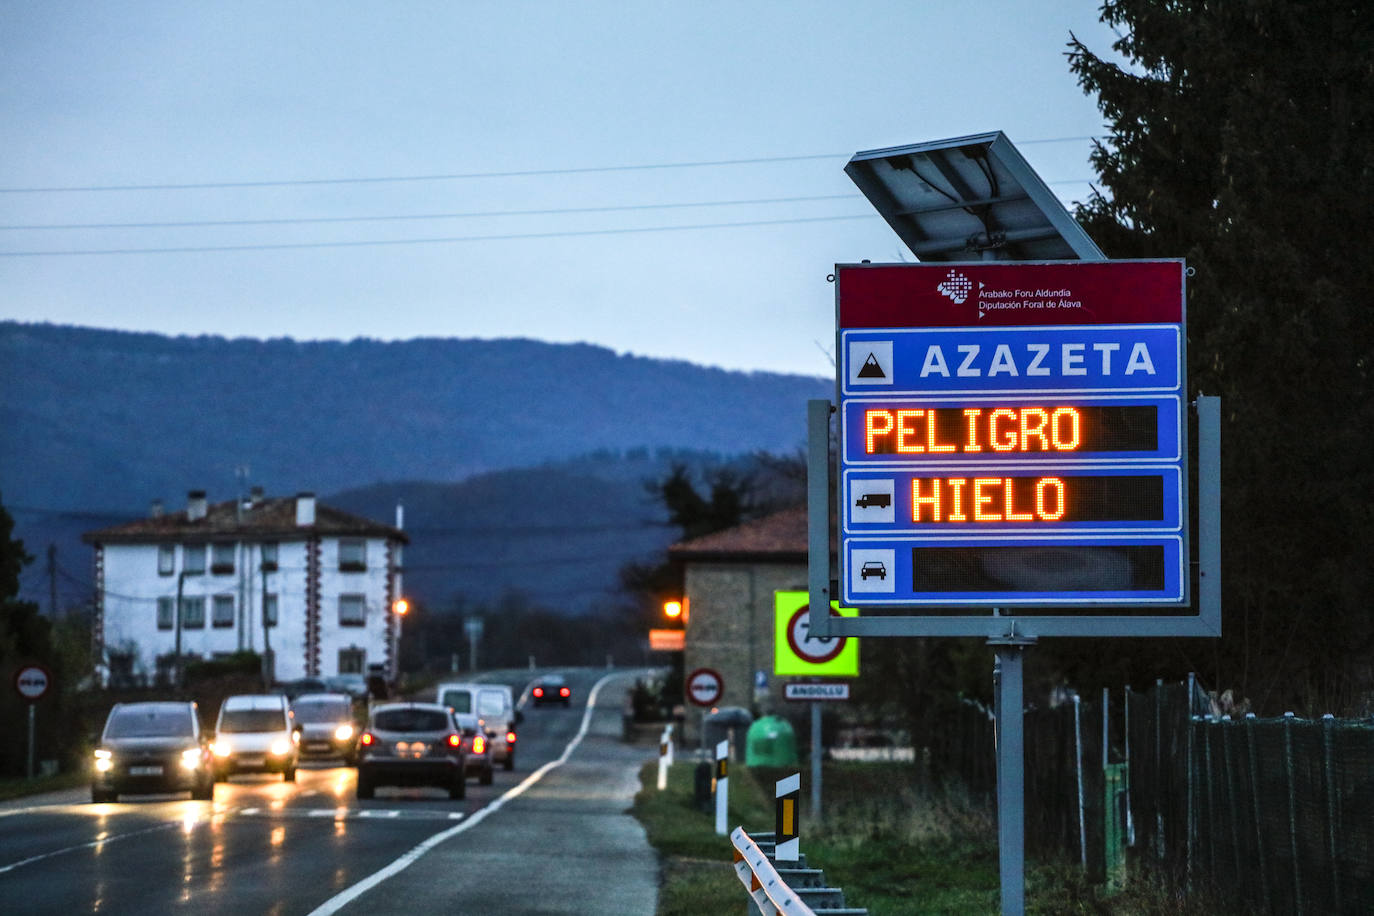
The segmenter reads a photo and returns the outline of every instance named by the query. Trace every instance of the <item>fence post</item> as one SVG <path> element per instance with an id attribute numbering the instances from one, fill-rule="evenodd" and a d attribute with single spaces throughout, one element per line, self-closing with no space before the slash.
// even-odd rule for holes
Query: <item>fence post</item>
<path id="1" fill-rule="evenodd" d="M 1195 837 L 1197 830 L 1197 816 L 1194 802 L 1195 790 L 1195 772 L 1193 698 L 1195 682 L 1195 673 L 1189 672 L 1186 683 L 1185 720 L 1186 736 L 1186 799 L 1186 843 L 1185 880 L 1188 890 L 1192 889 Z"/>
<path id="2" fill-rule="evenodd" d="M 1210 718 L 1201 718 L 1200 730 L 1201 734 L 1203 774 L 1202 798 L 1200 808 L 1205 807 L 1205 812 L 1199 811 L 1199 821 L 1205 816 L 1207 825 L 1205 851 L 1208 861 L 1208 870 L 1214 883 L 1218 874 L 1216 856 L 1217 843 L 1215 791 L 1216 781 L 1213 765 L 1212 744 L 1213 724 Z M 1202 831 L 1199 829 L 1199 843 L 1202 839 Z"/>
<path id="3" fill-rule="evenodd" d="M 1292 864 L 1294 893 L 1294 911 L 1298 916 L 1302 916 L 1303 908 L 1303 897 L 1297 836 L 1296 813 L 1296 792 L 1291 730 L 1295 715 L 1292 711 L 1284 713 L 1282 726 L 1283 734 L 1285 770 L 1287 785 L 1290 852 Z"/>
<path id="4" fill-rule="evenodd" d="M 1328 838 L 1330 859 L 1330 869 L 1333 885 L 1333 902 L 1337 913 L 1343 910 L 1338 838 L 1339 834 L 1338 814 L 1340 810 L 1334 773 L 1334 738 L 1335 720 L 1331 713 L 1322 716 L 1323 740 L 1323 762 L 1324 780 L 1326 784 Z"/>
<path id="5" fill-rule="evenodd" d="M 1236 798 L 1236 782 L 1232 758 L 1230 734 L 1233 730 L 1231 717 L 1225 714 L 1221 728 L 1223 751 L 1223 770 L 1228 801 L 1227 814 L 1230 826 L 1234 870 L 1232 877 L 1233 885 L 1238 891 L 1246 886 L 1242 878 L 1242 863 L 1239 827 L 1239 808 Z"/>
<path id="6" fill-rule="evenodd" d="M 1075 754 L 1077 789 L 1078 819 L 1081 865 L 1086 872 L 1087 867 L 1086 828 L 1084 805 L 1083 766 L 1083 753 L 1080 714 L 1080 697 L 1076 692 L 1073 697 L 1074 719 Z"/>
<path id="7" fill-rule="evenodd" d="M 1164 784 L 1162 768 L 1162 713 L 1163 679 L 1157 677 L 1155 687 L 1155 709 L 1154 722 L 1155 726 L 1154 757 L 1155 840 L 1157 861 L 1163 864 L 1166 854 L 1166 846 L 1164 836 L 1164 821 L 1163 812 Z"/>
<path id="8" fill-rule="evenodd" d="M 1127 845 L 1134 848 L 1136 841 L 1133 814 L 1133 802 L 1131 790 L 1132 773 L 1131 768 L 1130 709 L 1132 692 L 1130 686 L 1126 685 L 1124 690 L 1123 701 L 1123 740 L 1125 771 L 1125 779 L 1124 788 L 1126 795 L 1126 825 Z"/>
<path id="9" fill-rule="evenodd" d="M 1260 792 L 1257 756 L 1254 739 L 1254 731 L 1256 715 L 1252 712 L 1246 714 L 1245 719 L 1247 759 L 1250 777 L 1251 795 L 1255 833 L 1256 853 L 1258 868 L 1257 873 L 1265 912 L 1272 912 L 1267 868 L 1264 849 L 1264 832 L 1261 819 Z"/>

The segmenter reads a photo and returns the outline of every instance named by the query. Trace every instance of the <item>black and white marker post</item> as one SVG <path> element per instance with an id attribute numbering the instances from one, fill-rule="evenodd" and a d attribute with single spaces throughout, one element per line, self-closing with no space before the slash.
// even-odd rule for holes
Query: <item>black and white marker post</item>
<path id="1" fill-rule="evenodd" d="M 795 774 L 775 782 L 776 811 L 775 822 L 775 861 L 793 863 L 799 861 L 799 816 L 800 774 Z"/>
<path id="2" fill-rule="evenodd" d="M 715 800 L 715 832 L 719 835 L 726 835 L 729 831 L 727 824 L 728 794 L 728 769 L 729 743 L 728 739 L 717 743 L 715 750 L 715 766 L 713 784 L 713 789 Z"/>

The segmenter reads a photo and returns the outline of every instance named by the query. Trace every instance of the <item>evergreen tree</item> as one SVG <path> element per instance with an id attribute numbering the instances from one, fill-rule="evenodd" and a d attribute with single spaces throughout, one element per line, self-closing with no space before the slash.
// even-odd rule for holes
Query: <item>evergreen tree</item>
<path id="1" fill-rule="evenodd" d="M 1106 0 L 1101 18 L 1117 31 L 1116 60 L 1097 55 L 1073 38 L 1069 66 L 1108 120 L 1111 136 L 1091 156 L 1103 186 L 1076 215 L 1110 257 L 1186 257 L 1188 264 L 1188 354 L 1191 391 L 1223 396 L 1223 638 L 1219 645 L 1161 650 L 1186 653 L 1212 686 L 1237 688 L 1259 711 L 1368 712 L 1374 630 L 1369 607 L 1374 550 L 1374 395 L 1370 382 L 1374 335 L 1367 296 L 1374 287 L 1374 232 L 1365 216 L 1374 194 L 1374 3 L 1326 0 Z"/>

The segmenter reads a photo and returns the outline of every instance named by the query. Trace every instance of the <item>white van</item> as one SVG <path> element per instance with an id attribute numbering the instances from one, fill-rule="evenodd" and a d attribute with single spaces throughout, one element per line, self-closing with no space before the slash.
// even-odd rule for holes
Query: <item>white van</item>
<path id="1" fill-rule="evenodd" d="M 516 739 L 516 726 L 522 717 L 515 708 L 513 692 L 507 685 L 472 682 L 451 682 L 439 684 L 436 690 L 436 702 L 451 708 L 460 715 L 472 714 L 476 715 L 493 748 L 493 757 L 506 771 L 513 770 Z"/>
<path id="2" fill-rule="evenodd" d="M 299 736 L 294 729 L 292 715 L 287 698 L 279 694 L 259 695 L 237 695 L 226 698 L 220 708 L 212 750 L 214 757 L 215 781 L 224 781 L 229 775 L 239 772 L 279 772 L 288 783 L 296 780 Z"/>

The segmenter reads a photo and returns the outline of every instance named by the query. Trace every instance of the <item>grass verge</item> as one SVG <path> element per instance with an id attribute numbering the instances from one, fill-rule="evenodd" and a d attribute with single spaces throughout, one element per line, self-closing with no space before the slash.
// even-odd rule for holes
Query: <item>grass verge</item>
<path id="1" fill-rule="evenodd" d="M 69 789 L 87 785 L 90 780 L 90 774 L 75 771 L 49 776 L 39 776 L 32 779 L 20 779 L 0 780 L 0 800 L 6 800 L 44 793 Z"/>
<path id="2" fill-rule="evenodd" d="M 867 907 L 874 916 L 904 916 L 908 914 L 998 914 L 1000 904 L 996 824 L 992 810 L 956 793 L 922 786 L 911 764 L 833 764 L 823 770 L 825 816 L 818 825 L 809 818 L 807 788 L 803 778 L 802 848 L 811 867 L 824 868 L 829 885 L 842 887 L 849 906 Z M 669 770 L 667 790 L 656 790 L 657 762 L 645 765 L 633 810 L 663 862 L 657 914 L 668 916 L 744 912 L 747 895 L 733 872 L 731 840 L 714 832 L 714 815 L 694 807 L 694 763 L 678 762 Z M 1027 912 L 1038 914 L 1093 914 L 1097 916 L 1178 916 L 1208 912 L 1142 880 L 1123 893 L 1107 899 L 1075 866 L 1027 863 Z M 773 782 L 792 771 L 748 767 L 731 762 L 728 825 L 759 833 L 773 830 Z"/>

